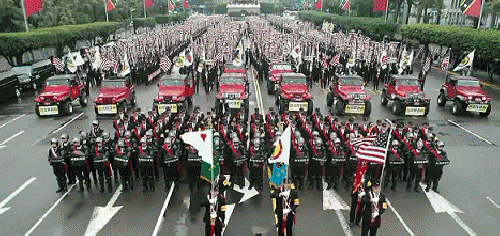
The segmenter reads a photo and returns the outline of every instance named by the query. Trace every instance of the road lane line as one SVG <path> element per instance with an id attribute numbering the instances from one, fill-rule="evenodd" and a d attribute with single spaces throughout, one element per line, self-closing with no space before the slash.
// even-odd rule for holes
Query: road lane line
<path id="1" fill-rule="evenodd" d="M 495 145 L 492 143 L 487 139 L 482 137 L 467 129 L 466 129 L 456 122 L 452 121 L 453 120 L 448 120 L 448 122 L 452 123 L 452 124 L 461 129 L 467 132 L 480 139 L 484 141 L 488 144 L 491 145 Z"/>
<path id="2" fill-rule="evenodd" d="M 416 235 L 413 232 L 406 224 L 399 213 L 397 211 L 392 205 L 388 199 L 386 198 L 388 206 L 392 212 L 396 215 L 400 222 L 408 233 L 412 236 Z"/>
<path id="3" fill-rule="evenodd" d="M 69 188 L 67 192 L 62 195 L 47 212 L 40 218 L 37 222 L 29 231 L 25 233 L 25 236 L 27 236 L 31 234 L 41 223 L 57 206 L 71 191 L 76 185 L 77 184 L 72 184 Z"/>
<path id="4" fill-rule="evenodd" d="M 448 212 L 448 213 L 463 229 L 470 235 L 477 235 L 471 228 L 467 226 L 455 212 Z"/>
<path id="5" fill-rule="evenodd" d="M 30 183 L 34 182 L 34 181 L 38 178 L 34 177 L 28 180 L 24 183 L 16 190 L 13 192 L 6 198 L 1 202 L 0 203 L 0 215 L 10 209 L 10 207 L 8 207 L 4 208 L 4 207 L 10 200 L 16 196 L 26 188 Z"/>
<path id="6" fill-rule="evenodd" d="M 162 209 L 158 218 L 157 223 L 155 227 L 154 231 L 152 235 L 154 236 L 158 235 L 160 229 L 164 219 L 166 210 L 168 206 L 175 186 L 175 184 L 176 183 L 172 182 L 169 193 L 165 201 L 164 202 Z"/>
<path id="7" fill-rule="evenodd" d="M 66 122 L 59 128 L 51 132 L 50 134 L 53 134 L 61 130 L 67 126 L 68 124 L 82 116 L 84 114 L 83 112 L 81 113 L 75 117 L 70 120 Z"/>
<path id="8" fill-rule="evenodd" d="M 497 208 L 500 209 L 500 206 L 489 197 L 485 197 Z M 0 206 L 1 208 L 1 204 Z"/>
<path id="9" fill-rule="evenodd" d="M 5 144 L 16 137 L 24 133 L 24 131 L 22 131 L 18 132 L 19 133 L 13 135 L 5 140 L 1 143 L 0 144 L 0 149 L 6 147 Z"/>
<path id="10" fill-rule="evenodd" d="M 22 114 L 24 115 L 21 115 L 8 121 L 0 126 L 0 129 L 3 128 L 8 124 L 25 116 L 27 114 Z"/>

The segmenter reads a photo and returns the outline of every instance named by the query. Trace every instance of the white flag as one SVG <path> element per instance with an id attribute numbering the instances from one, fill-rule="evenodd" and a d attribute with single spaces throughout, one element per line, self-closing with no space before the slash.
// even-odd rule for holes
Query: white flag
<path id="1" fill-rule="evenodd" d="M 213 130 L 204 130 L 206 131 L 187 132 L 180 136 L 186 144 L 191 145 L 194 149 L 198 150 L 198 153 L 201 157 L 203 162 L 205 162 L 213 166 L 213 142 L 212 144 L 213 136 Z"/>
<path id="2" fill-rule="evenodd" d="M 284 131 L 280 138 L 274 143 L 275 149 L 268 162 L 270 163 L 274 163 L 281 162 L 288 166 L 290 157 L 291 141 L 291 128 L 287 127 Z"/>
<path id="3" fill-rule="evenodd" d="M 473 67 L 472 66 L 472 65 L 474 57 L 475 49 L 474 51 L 468 54 L 461 62 L 453 71 L 457 71 L 465 68 L 469 66 Z"/>

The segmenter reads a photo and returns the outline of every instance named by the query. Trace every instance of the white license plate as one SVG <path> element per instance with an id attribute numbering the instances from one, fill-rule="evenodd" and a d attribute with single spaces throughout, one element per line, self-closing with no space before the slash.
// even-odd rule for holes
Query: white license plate
<path id="1" fill-rule="evenodd" d="M 308 103 L 306 102 L 290 102 L 289 105 L 289 111 L 299 111 L 300 108 L 302 108 L 305 110 L 303 111 L 308 111 Z"/>
<path id="2" fill-rule="evenodd" d="M 97 109 L 99 114 L 116 114 L 117 112 L 117 106 L 114 104 L 110 105 L 97 105 Z"/>
<path id="3" fill-rule="evenodd" d="M 485 113 L 488 107 L 488 104 L 469 104 L 466 109 L 466 111 L 471 112 L 476 112 Z"/>
<path id="4" fill-rule="evenodd" d="M 166 111 L 169 106 L 170 108 L 171 113 L 177 113 L 177 104 L 159 104 L 158 107 L 158 113 L 161 114 Z"/>
<path id="5" fill-rule="evenodd" d="M 229 108 L 240 108 L 241 106 L 241 104 L 242 100 L 226 100 L 227 105 L 228 103 Z"/>
<path id="6" fill-rule="evenodd" d="M 38 107 L 40 115 L 57 115 L 58 113 L 58 107 L 56 106 L 41 106 L 39 107 Z"/>
<path id="7" fill-rule="evenodd" d="M 360 114 L 364 114 L 365 110 L 365 105 L 351 105 L 347 104 L 345 107 L 345 113 L 351 113 Z"/>
<path id="8" fill-rule="evenodd" d="M 406 107 L 405 115 L 415 116 L 424 115 L 425 113 L 425 107 Z"/>

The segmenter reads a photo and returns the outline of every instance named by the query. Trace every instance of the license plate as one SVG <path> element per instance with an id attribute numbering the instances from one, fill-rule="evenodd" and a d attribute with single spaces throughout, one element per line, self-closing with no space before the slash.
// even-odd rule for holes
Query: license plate
<path id="1" fill-rule="evenodd" d="M 488 107 L 488 104 L 469 104 L 466 109 L 466 111 L 471 112 L 476 112 L 485 113 Z"/>
<path id="2" fill-rule="evenodd" d="M 410 115 L 410 116 L 414 115 L 418 116 L 419 115 L 424 115 L 425 113 L 425 107 L 406 107 L 405 115 Z"/>
<path id="3" fill-rule="evenodd" d="M 301 107 L 302 109 L 303 107 L 304 111 L 308 111 L 308 103 L 306 102 L 290 102 L 289 105 L 289 111 L 299 111 Z"/>
<path id="4" fill-rule="evenodd" d="M 275 84 L 274 87 L 275 90 L 278 90 L 279 88 L 279 84 Z"/>
<path id="5" fill-rule="evenodd" d="M 57 115 L 58 113 L 58 107 L 56 106 L 41 106 L 39 107 L 38 107 L 40 115 Z"/>
<path id="6" fill-rule="evenodd" d="M 159 114 L 161 114 L 166 111 L 169 106 L 170 108 L 171 113 L 177 113 L 177 104 L 159 104 L 158 106 L 158 110 Z"/>
<path id="7" fill-rule="evenodd" d="M 226 103 L 228 104 L 229 108 L 240 108 L 241 106 L 241 104 L 242 100 L 227 100 Z"/>
<path id="8" fill-rule="evenodd" d="M 345 107 L 345 113 L 351 113 L 360 114 L 364 114 L 365 110 L 365 105 L 351 105 L 347 104 Z"/>
<path id="9" fill-rule="evenodd" d="M 117 106 L 114 104 L 110 105 L 98 105 L 97 107 L 99 115 L 100 114 L 116 114 L 117 112 Z"/>

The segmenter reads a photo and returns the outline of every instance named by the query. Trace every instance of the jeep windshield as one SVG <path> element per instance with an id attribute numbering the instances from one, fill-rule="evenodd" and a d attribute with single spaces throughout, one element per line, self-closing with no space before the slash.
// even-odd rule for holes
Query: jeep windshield
<path id="1" fill-rule="evenodd" d="M 339 83 L 340 85 L 355 86 L 360 86 L 362 85 L 362 81 L 361 79 L 351 78 L 342 78 Z"/>
<path id="2" fill-rule="evenodd" d="M 272 70 L 286 70 L 291 71 L 292 69 L 291 65 L 273 65 L 272 68 Z"/>
<path id="3" fill-rule="evenodd" d="M 13 67 L 11 70 L 16 74 L 30 74 L 32 70 L 31 67 L 32 66 L 23 66 L 19 67 Z"/>
<path id="4" fill-rule="evenodd" d="M 221 78 L 219 83 L 222 84 L 244 84 L 245 82 L 243 78 L 244 77 L 223 77 Z"/>
<path id="5" fill-rule="evenodd" d="M 166 79 L 161 81 L 161 86 L 183 86 L 184 84 L 184 80 L 178 79 Z"/>
<path id="6" fill-rule="evenodd" d="M 46 86 L 60 86 L 69 85 L 68 79 L 53 79 L 51 80 L 47 80 L 46 82 Z"/>
<path id="7" fill-rule="evenodd" d="M 471 80 L 457 80 L 457 86 L 474 87 L 478 87 L 480 86 L 479 81 Z"/>
<path id="8" fill-rule="evenodd" d="M 283 83 L 288 84 L 288 83 L 295 84 L 306 84 L 306 78 L 300 77 L 283 77 Z"/>
<path id="9" fill-rule="evenodd" d="M 124 81 L 108 81 L 104 80 L 103 82 L 102 80 L 102 85 L 100 86 L 105 87 L 124 87 L 126 86 Z"/>
<path id="10" fill-rule="evenodd" d="M 404 79 L 400 79 L 402 80 L 396 80 L 397 85 L 404 86 L 417 86 L 419 85 L 418 80 Z"/>

